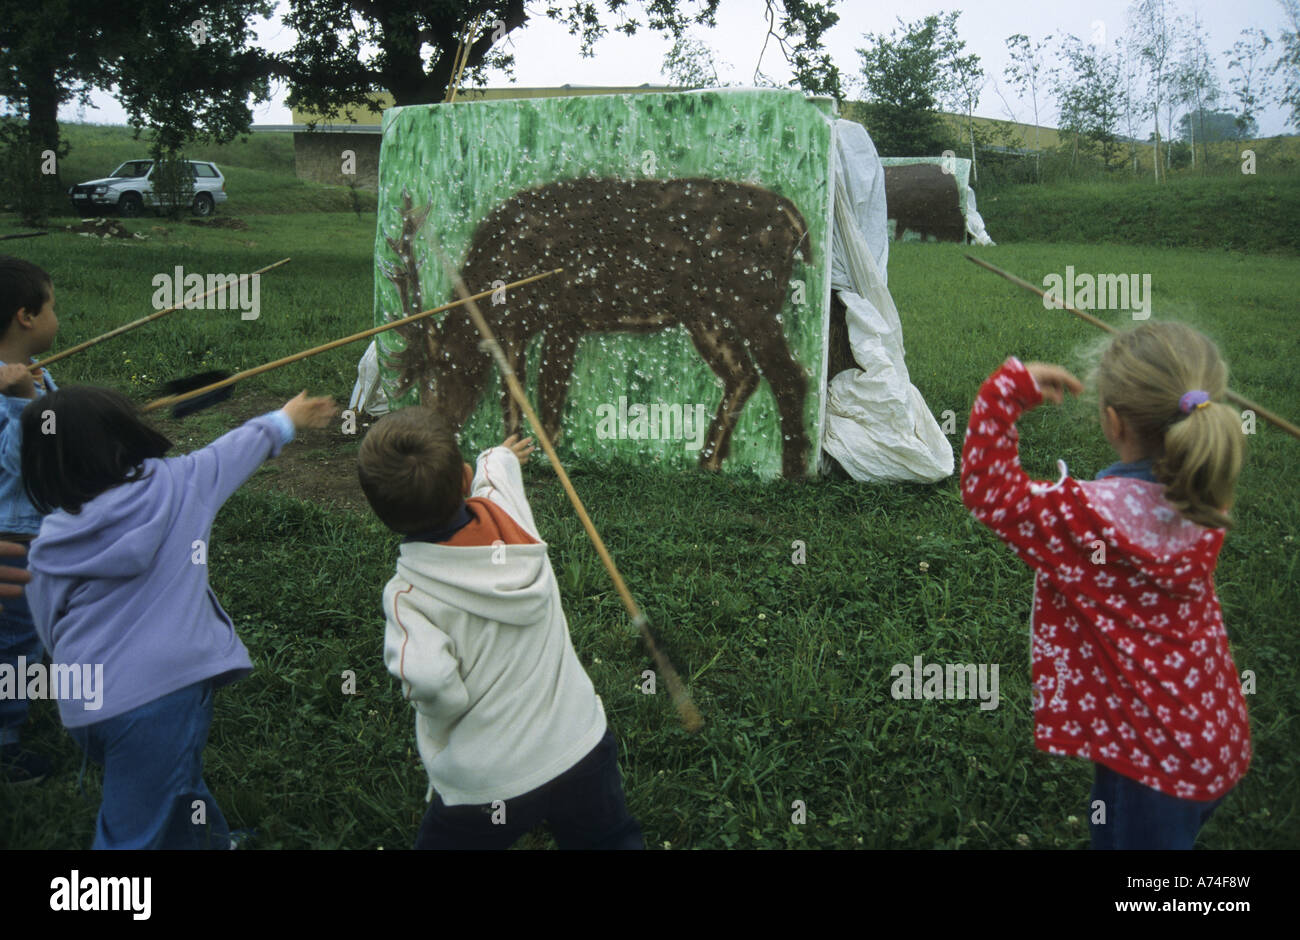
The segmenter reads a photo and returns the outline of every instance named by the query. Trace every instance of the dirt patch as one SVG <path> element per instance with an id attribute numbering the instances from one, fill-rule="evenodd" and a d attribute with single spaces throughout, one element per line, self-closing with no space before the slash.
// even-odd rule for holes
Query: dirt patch
<path id="1" fill-rule="evenodd" d="M 293 442 L 255 473 L 245 486 L 256 491 L 281 493 L 296 498 L 366 513 L 370 511 L 357 479 L 356 456 L 361 439 L 376 419 L 362 415 L 357 422 L 355 434 L 342 434 L 342 419 L 325 429 L 300 431 Z M 176 420 L 166 411 L 150 415 L 149 422 L 175 444 L 172 457 L 204 447 L 218 436 L 252 418 L 281 407 L 286 400 L 264 395 L 241 395 L 237 392 L 234 398 L 195 415 Z M 212 433 L 213 418 L 220 420 L 221 429 Z"/>
<path id="2" fill-rule="evenodd" d="M 327 429 L 301 431 L 279 456 L 266 462 L 244 486 L 259 492 L 274 492 L 323 505 L 369 514 L 371 510 L 357 479 L 356 460 L 361 440 L 379 418 L 364 415 L 358 417 L 355 435 L 343 435 L 341 418 Z M 174 445 L 168 456 L 179 456 L 201 448 L 250 419 L 282 407 L 286 399 L 267 395 L 242 395 L 237 392 L 234 398 L 179 420 L 171 417 L 170 411 L 160 410 L 147 416 L 148 422 L 171 440 Z M 544 498 L 558 496 L 559 483 L 548 469 L 526 475 L 528 492 Z M 335 399 L 340 409 L 345 408 L 346 400 Z"/>
<path id="3" fill-rule="evenodd" d="M 71 233 L 102 238 L 133 239 L 142 240 L 149 237 L 141 233 L 133 233 L 127 230 L 119 220 L 102 217 L 91 219 L 84 219 L 78 224 L 65 226 L 64 230 Z"/>
<path id="4" fill-rule="evenodd" d="M 187 219 L 187 224 L 201 227 L 238 230 L 248 230 L 248 224 L 238 217 L 215 217 L 208 219 Z"/>

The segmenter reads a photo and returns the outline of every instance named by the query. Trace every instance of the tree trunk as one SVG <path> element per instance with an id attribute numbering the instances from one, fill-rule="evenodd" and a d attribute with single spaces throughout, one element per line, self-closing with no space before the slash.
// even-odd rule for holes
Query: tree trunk
<path id="1" fill-rule="evenodd" d="M 970 136 L 971 150 L 972 174 L 972 182 L 978 182 L 976 159 L 975 142 L 973 131 L 973 110 L 968 109 L 968 124 Z"/>
<path id="2" fill-rule="evenodd" d="M 10 137 L 10 146 L 5 157 L 13 166 L 12 178 L 18 189 L 16 204 L 24 224 L 31 226 L 43 225 L 47 220 L 50 207 L 57 204 L 63 191 L 58 163 L 59 149 L 59 134 L 57 111 L 60 97 L 53 66 L 33 62 L 17 70 L 21 116 L 26 118 L 26 127 L 17 129 L 17 137 Z M 47 151 L 54 154 L 52 173 L 41 172 L 51 164 L 46 155 Z"/>
<path id="3" fill-rule="evenodd" d="M 1170 143 L 1173 139 L 1172 134 L 1172 117 L 1174 105 L 1171 98 L 1168 109 L 1166 123 L 1167 127 L 1166 142 L 1165 165 L 1167 170 L 1171 168 L 1171 147 Z"/>
<path id="4" fill-rule="evenodd" d="M 1154 112 L 1154 134 L 1153 157 L 1153 169 L 1155 180 L 1158 183 L 1160 178 L 1159 167 L 1159 152 L 1160 148 L 1159 121 L 1159 106 L 1157 102 Z"/>
<path id="5" fill-rule="evenodd" d="M 1203 120 L 1204 116 L 1204 101 L 1198 104 L 1198 119 L 1201 125 L 1201 136 L 1200 136 L 1202 151 L 1202 173 L 1208 172 L 1209 167 L 1209 155 Z"/>
<path id="6" fill-rule="evenodd" d="M 1037 183 L 1041 183 L 1040 145 L 1039 128 L 1039 116 L 1036 101 L 1036 93 L 1033 97 L 1034 131 L 1035 179 Z"/>

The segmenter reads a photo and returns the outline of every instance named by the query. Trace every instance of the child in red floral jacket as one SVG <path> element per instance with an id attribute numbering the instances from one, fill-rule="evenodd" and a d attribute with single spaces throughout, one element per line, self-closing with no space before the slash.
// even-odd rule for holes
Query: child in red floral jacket
<path id="1" fill-rule="evenodd" d="M 1121 460 L 1088 482 L 1069 478 L 1063 461 L 1056 484 L 1032 482 L 1020 467 L 1015 423 L 1021 412 L 1084 389 L 1078 379 L 1058 366 L 1008 359 L 982 386 L 972 409 L 961 465 L 964 504 L 1036 571 L 1031 633 L 1036 747 L 1053 754 L 1083 757 L 1096 763 L 1091 819 L 1093 848 L 1123 849 L 1191 848 L 1203 823 L 1246 772 L 1251 758 L 1249 719 L 1212 579 L 1244 450 L 1238 414 L 1217 400 L 1226 390 L 1227 370 L 1214 345 L 1197 331 L 1176 323 L 1158 323 L 1121 334 L 1106 349 L 1097 372 L 1102 428 Z"/>

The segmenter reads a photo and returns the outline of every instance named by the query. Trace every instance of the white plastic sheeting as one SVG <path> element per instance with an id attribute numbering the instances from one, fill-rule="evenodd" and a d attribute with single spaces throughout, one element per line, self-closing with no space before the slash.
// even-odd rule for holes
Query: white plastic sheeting
<path id="1" fill-rule="evenodd" d="M 992 246 L 996 244 L 986 230 L 984 222 L 976 207 L 975 191 L 968 189 L 967 196 L 966 221 L 966 232 L 975 244 L 983 246 Z"/>
<path id="2" fill-rule="evenodd" d="M 358 365 L 358 377 L 347 407 L 357 413 L 365 413 L 376 416 L 388 413 L 389 407 L 387 398 L 382 388 L 379 371 L 376 342 L 372 339 Z"/>
<path id="3" fill-rule="evenodd" d="M 883 168 L 870 137 L 860 124 L 837 120 L 832 285 L 845 305 L 850 346 L 859 368 L 846 370 L 831 378 L 828 389 L 823 447 L 855 480 L 933 482 L 953 474 L 954 452 L 918 390 L 911 384 L 905 361 L 900 318 L 887 288 L 888 233 Z"/>

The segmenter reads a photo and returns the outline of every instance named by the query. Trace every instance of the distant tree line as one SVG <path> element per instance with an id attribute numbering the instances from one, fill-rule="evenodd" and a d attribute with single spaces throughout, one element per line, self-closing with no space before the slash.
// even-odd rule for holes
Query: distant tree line
<path id="1" fill-rule="evenodd" d="M 977 150 L 1011 149 L 1016 136 L 976 126 L 973 112 L 990 80 L 1011 121 L 1033 124 L 1033 178 L 1040 179 L 1043 150 L 1036 130 L 1054 117 L 1072 166 L 1089 159 L 1112 171 L 1128 166 L 1134 174 L 1141 172 L 1139 140 L 1152 144 L 1149 171 L 1157 181 L 1179 165 L 1204 166 L 1211 161 L 1210 143 L 1256 137 L 1260 112 L 1273 103 L 1286 109 L 1289 126 L 1300 131 L 1300 0 L 1279 0 L 1285 26 L 1276 38 L 1257 28 L 1243 29 L 1231 48 L 1216 57 L 1200 15 L 1179 13 L 1173 0 L 1133 0 L 1124 24 L 1095 23 L 1087 40 L 1069 34 L 1036 39 L 1017 32 L 1005 40 L 1010 59 L 1001 78 L 1029 110 L 1023 115 L 1012 108 L 997 81 L 986 75 L 975 55 L 964 55 L 955 11 L 900 24 L 892 33 L 867 35 L 861 58 L 863 104 L 857 112 L 883 155 L 935 155 L 949 148 L 977 159 Z M 957 139 L 935 111 L 941 107 L 960 113 L 966 121 L 963 139 Z"/>
<path id="2" fill-rule="evenodd" d="M 35 225 L 65 190 L 56 165 L 67 150 L 59 135 L 58 110 L 70 101 L 87 105 L 92 89 L 111 89 L 139 134 L 147 131 L 153 156 L 183 173 L 182 150 L 195 142 L 225 143 L 251 130 L 252 105 L 270 100 L 274 82 L 288 86 L 287 104 L 333 118 L 350 109 L 373 108 L 375 93 L 390 92 L 398 106 L 443 101 L 462 47 L 466 46 L 462 80 L 481 85 L 492 68 L 512 76 L 514 39 L 525 36 L 530 13 L 561 22 L 580 39 L 584 55 L 612 29 L 630 36 L 643 29 L 680 39 L 691 26 L 713 27 L 719 0 L 538 0 L 526 10 L 524 0 L 288 0 L 283 22 L 298 33 L 294 47 L 284 54 L 269 52 L 255 43 L 254 19 L 272 16 L 275 0 L 134 0 L 127 5 L 68 0 L 0 0 L 0 191 L 18 194 L 22 217 Z M 840 73 L 823 47 L 822 37 L 838 20 L 833 0 L 764 0 L 768 42 L 784 56 L 793 74 L 792 85 L 813 92 L 841 96 Z"/>

